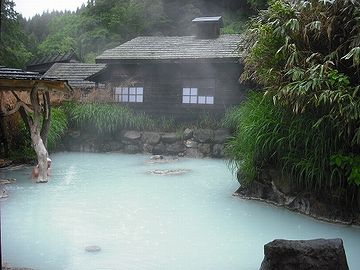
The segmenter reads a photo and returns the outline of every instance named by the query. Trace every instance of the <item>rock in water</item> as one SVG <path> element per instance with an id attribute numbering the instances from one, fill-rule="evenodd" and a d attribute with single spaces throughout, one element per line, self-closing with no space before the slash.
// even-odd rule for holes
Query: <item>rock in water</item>
<path id="1" fill-rule="evenodd" d="M 11 184 L 16 182 L 16 179 L 12 178 L 3 178 L 5 179 L 0 179 L 0 185 Z"/>
<path id="2" fill-rule="evenodd" d="M 171 175 L 181 175 L 189 172 L 191 170 L 183 169 L 170 169 L 162 170 L 156 169 L 158 170 L 153 170 L 149 171 L 150 174 L 166 176 Z"/>
<path id="3" fill-rule="evenodd" d="M 4 199 L 8 198 L 8 194 L 6 190 L 5 189 L 1 189 L 3 190 L 0 190 L 0 199 Z"/>
<path id="4" fill-rule="evenodd" d="M 313 269 L 330 270 L 349 270 L 348 266 L 342 240 L 340 239 L 316 239 L 312 240 L 275 240 L 265 245 L 264 248 L 265 257 L 261 265 L 260 270 L 309 270 Z"/>
<path id="5" fill-rule="evenodd" d="M 150 158 L 152 160 L 162 160 L 165 158 L 161 155 L 155 155 Z"/>
<path id="6" fill-rule="evenodd" d="M 98 252 L 102 249 L 98 246 L 94 245 L 93 246 L 89 246 L 85 247 L 85 251 L 87 252 L 96 253 L 94 252 Z"/>

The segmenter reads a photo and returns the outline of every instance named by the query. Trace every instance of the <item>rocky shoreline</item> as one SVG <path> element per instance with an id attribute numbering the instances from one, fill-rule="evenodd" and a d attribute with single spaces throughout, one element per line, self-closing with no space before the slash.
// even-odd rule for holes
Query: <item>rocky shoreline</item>
<path id="1" fill-rule="evenodd" d="M 355 201 L 349 206 L 344 203 L 344 198 L 335 198 L 332 194 L 320 195 L 313 192 L 305 191 L 294 191 L 292 187 L 289 184 L 290 181 L 281 181 L 281 176 L 272 172 L 267 171 L 260 180 L 256 180 L 245 186 L 240 186 L 233 195 L 244 199 L 261 201 L 296 212 L 303 214 L 322 221 L 347 225 L 355 225 L 360 226 L 360 201 Z M 358 199 L 360 196 L 360 190 L 359 192 Z"/>

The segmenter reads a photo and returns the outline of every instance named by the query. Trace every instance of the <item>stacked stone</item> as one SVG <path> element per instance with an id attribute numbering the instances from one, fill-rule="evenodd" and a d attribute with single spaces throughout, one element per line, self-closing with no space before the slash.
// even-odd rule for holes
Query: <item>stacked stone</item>
<path id="1" fill-rule="evenodd" d="M 92 136 L 88 134 L 82 134 L 78 131 L 69 133 L 65 141 L 64 146 L 65 150 L 72 151 L 99 152 L 105 152 L 116 151 L 128 153 L 150 153 L 154 155 L 172 155 L 198 158 L 209 157 L 220 158 L 224 157 L 224 144 L 231 134 L 228 129 L 219 129 L 215 130 L 209 129 L 191 129 L 187 128 L 182 132 L 156 132 L 127 130 L 113 136 L 101 137 L 103 136 Z"/>

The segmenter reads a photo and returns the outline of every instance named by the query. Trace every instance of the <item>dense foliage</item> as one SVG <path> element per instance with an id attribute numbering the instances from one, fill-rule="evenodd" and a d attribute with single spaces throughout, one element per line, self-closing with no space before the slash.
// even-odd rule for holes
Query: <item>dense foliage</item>
<path id="1" fill-rule="evenodd" d="M 360 38 L 360 5 L 358 1 L 346 0 L 321 0 L 297 1 L 277 0 L 272 2 L 267 10 L 263 11 L 251 21 L 248 33 L 248 53 L 245 59 L 245 71 L 241 79 L 255 81 L 265 89 L 265 96 L 260 103 L 258 97 L 250 97 L 244 108 L 228 116 L 233 119 L 241 119 L 235 125 L 238 132 L 237 137 L 230 143 L 229 148 L 238 167 L 243 170 L 248 181 L 254 178 L 261 168 L 270 161 L 274 165 L 283 169 L 295 179 L 307 186 L 322 188 L 345 183 L 360 185 L 359 151 L 360 147 L 360 94 L 359 90 Z M 248 148 L 246 159 L 241 152 L 236 154 L 235 148 L 241 149 Z"/>
<path id="2" fill-rule="evenodd" d="M 30 43 L 21 26 L 22 18 L 16 13 L 14 9 L 14 5 L 13 1 L 9 0 L 2 0 L 0 8 L 1 9 L 0 26 L 0 65 L 15 67 L 22 67 L 30 59 L 32 55 L 28 48 L 31 47 Z"/>

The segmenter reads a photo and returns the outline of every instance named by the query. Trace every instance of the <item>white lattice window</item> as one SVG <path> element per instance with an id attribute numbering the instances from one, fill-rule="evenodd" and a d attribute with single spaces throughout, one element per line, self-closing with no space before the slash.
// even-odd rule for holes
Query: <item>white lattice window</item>
<path id="1" fill-rule="evenodd" d="M 116 87 L 114 93 L 116 102 L 135 103 L 142 103 L 143 101 L 143 94 L 144 90 L 143 87 Z"/>
<path id="2" fill-rule="evenodd" d="M 185 104 L 214 104 L 214 96 L 212 95 L 205 95 L 207 93 L 203 93 L 204 95 L 199 95 L 199 93 L 198 88 L 189 87 L 185 87 L 183 88 L 182 103 Z"/>

